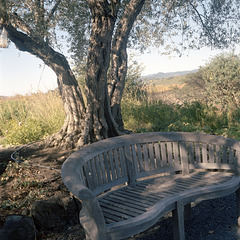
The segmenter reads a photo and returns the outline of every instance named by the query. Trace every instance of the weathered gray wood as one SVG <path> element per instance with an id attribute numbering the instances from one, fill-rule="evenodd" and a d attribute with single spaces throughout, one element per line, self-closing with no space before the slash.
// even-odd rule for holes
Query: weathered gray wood
<path id="1" fill-rule="evenodd" d="M 125 158 L 127 169 L 127 173 L 129 180 L 128 182 L 130 186 L 135 186 L 136 180 L 136 174 L 135 167 L 133 163 L 133 159 L 131 153 L 130 146 L 125 146 L 124 148 L 124 152 Z"/>
<path id="2" fill-rule="evenodd" d="M 111 150 L 109 151 L 108 152 L 109 159 L 111 171 L 112 181 L 115 181 L 117 179 L 116 174 L 116 170 L 113 159 L 113 151 Z"/>
<path id="3" fill-rule="evenodd" d="M 83 200 L 82 203 L 82 208 L 80 212 L 80 217 L 79 215 L 80 222 L 84 229 L 86 234 L 86 239 L 92 239 L 96 240 L 109 239 L 109 238 L 106 233 L 106 227 L 103 214 L 98 202 L 96 198 L 90 198 L 87 200 Z"/>
<path id="4" fill-rule="evenodd" d="M 189 168 L 188 157 L 187 146 L 185 142 L 181 142 L 180 145 L 180 152 L 181 158 L 182 170 L 182 174 L 185 175 L 189 174 Z"/>
<path id="5" fill-rule="evenodd" d="M 144 163 L 144 167 L 145 171 L 149 171 L 150 169 L 149 160 L 148 149 L 147 144 L 143 144 L 143 151 Z"/>
<path id="6" fill-rule="evenodd" d="M 121 176 L 120 168 L 119 165 L 120 167 L 119 161 L 119 157 L 117 149 L 114 149 L 114 158 L 116 170 L 117 176 L 117 178 L 121 178 L 122 174 Z"/>
<path id="7" fill-rule="evenodd" d="M 177 142 L 173 142 L 174 156 L 175 166 L 181 166 L 180 156 L 179 143 Z"/>
<path id="8" fill-rule="evenodd" d="M 160 168 L 161 166 L 160 149 L 159 142 L 154 144 L 154 148 L 156 156 L 156 162 L 157 168 Z"/>
<path id="9" fill-rule="evenodd" d="M 122 175 L 123 176 L 127 175 L 126 165 L 124 151 L 123 152 L 123 147 L 122 147 L 120 148 L 119 149 L 119 154 L 120 164 Z"/>
<path id="10" fill-rule="evenodd" d="M 239 188 L 240 182 L 240 142 L 217 136 L 213 136 L 196 133 L 146 133 L 142 134 L 132 134 L 104 140 L 90 145 L 72 154 L 62 166 L 62 178 L 68 189 L 78 198 L 82 201 L 83 208 L 80 215 L 80 220 L 85 230 L 87 239 L 122 239 L 143 231 L 153 225 L 158 219 L 169 211 L 173 211 L 174 227 L 174 235 L 176 239 L 184 239 L 184 218 L 189 220 L 191 213 L 191 202 L 199 201 L 224 196 L 236 191 L 237 199 L 238 222 L 240 226 L 240 192 Z M 213 169 L 214 171 L 198 171 Z M 231 172 L 221 172 L 226 169 Z"/>
<path id="11" fill-rule="evenodd" d="M 160 144 L 161 148 L 161 158 L 162 162 L 161 166 L 164 167 L 168 166 L 167 165 L 167 157 L 166 153 L 167 155 L 166 148 L 166 143 L 165 142 L 161 142 Z"/>
<path id="12" fill-rule="evenodd" d="M 144 166 L 143 162 L 142 149 L 140 144 L 137 144 L 137 152 L 139 163 L 140 172 L 144 171 Z"/>
<path id="13" fill-rule="evenodd" d="M 135 172 L 136 175 L 138 171 L 139 170 L 137 158 L 137 154 L 136 150 L 137 150 L 135 145 L 131 145 L 132 154 L 133 160 L 133 164 Z"/>
<path id="14" fill-rule="evenodd" d="M 214 146 L 211 144 L 209 144 L 209 163 L 214 163 L 215 161 Z"/>
<path id="15" fill-rule="evenodd" d="M 207 144 L 203 143 L 202 144 L 202 162 L 204 163 L 208 163 L 208 157 L 207 148 Z"/>
<path id="16" fill-rule="evenodd" d="M 149 153 L 150 163 L 150 167 L 151 171 L 153 169 L 155 169 L 155 162 L 153 149 L 153 145 L 154 144 L 150 143 L 148 145 Z"/>
<path id="17" fill-rule="evenodd" d="M 174 209 L 172 213 L 173 213 L 173 226 L 174 236 L 174 240 L 185 240 L 184 223 L 184 207 L 182 201 L 177 201 L 176 204 L 176 209 Z"/>
<path id="18" fill-rule="evenodd" d="M 173 162 L 173 156 L 172 143 L 171 142 L 167 142 L 167 151 L 168 161 L 169 165 L 172 165 L 170 166 L 174 165 Z"/>

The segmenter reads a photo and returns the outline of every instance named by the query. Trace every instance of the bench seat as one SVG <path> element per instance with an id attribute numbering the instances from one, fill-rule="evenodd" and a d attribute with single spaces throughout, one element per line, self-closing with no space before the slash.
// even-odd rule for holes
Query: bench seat
<path id="1" fill-rule="evenodd" d="M 127 232 L 131 231 L 133 235 L 139 233 L 139 227 L 142 231 L 151 227 L 154 223 L 168 212 L 173 210 L 176 208 L 175 203 L 181 201 L 183 205 L 187 205 L 188 203 L 201 201 L 207 199 L 223 196 L 235 192 L 239 187 L 240 177 L 236 177 L 233 173 L 221 172 L 212 172 L 202 171 L 200 172 L 194 172 L 188 175 L 183 176 L 179 174 L 175 175 L 162 176 L 139 181 L 138 181 L 134 187 L 128 186 L 121 187 L 106 194 L 100 195 L 98 198 L 99 203 L 102 210 L 107 227 L 107 231 L 112 237 L 112 239 L 120 239 L 128 236 Z"/>

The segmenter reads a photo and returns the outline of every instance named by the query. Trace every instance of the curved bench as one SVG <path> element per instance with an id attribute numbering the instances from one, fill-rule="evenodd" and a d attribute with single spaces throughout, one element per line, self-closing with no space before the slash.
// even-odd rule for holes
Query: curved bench
<path id="1" fill-rule="evenodd" d="M 189 216 L 191 208 L 191 203 L 223 196 L 236 192 L 237 196 L 237 206 L 238 216 L 240 216 L 240 142 L 222 137 L 195 133 L 160 133 L 131 134 L 99 141 L 73 153 L 64 163 L 62 167 L 62 178 L 69 191 L 75 195 L 82 203 L 82 209 L 80 213 L 80 222 L 86 232 L 86 239 L 98 240 L 113 239 L 122 239 L 144 231 L 155 224 L 163 216 L 172 210 L 173 216 L 173 225 L 174 239 L 185 239 L 184 232 L 184 217 Z"/>

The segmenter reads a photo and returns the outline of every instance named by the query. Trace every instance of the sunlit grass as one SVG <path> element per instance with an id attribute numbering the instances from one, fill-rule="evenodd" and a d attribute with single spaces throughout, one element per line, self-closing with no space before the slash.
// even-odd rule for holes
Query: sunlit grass
<path id="1" fill-rule="evenodd" d="M 41 92 L 35 94 L 23 96 L 18 96 L 5 99 L 0 101 L 0 136 L 2 137 L 0 141 L 0 145 L 15 145 L 24 144 L 41 139 L 58 131 L 61 127 L 63 123 L 64 119 L 64 112 L 61 99 L 57 92 L 51 91 L 45 94 Z"/>

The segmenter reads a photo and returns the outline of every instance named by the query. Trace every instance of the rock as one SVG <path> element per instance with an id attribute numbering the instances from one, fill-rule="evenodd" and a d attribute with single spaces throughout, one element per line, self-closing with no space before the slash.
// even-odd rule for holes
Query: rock
<path id="1" fill-rule="evenodd" d="M 40 228 L 46 229 L 52 231 L 58 231 L 70 226 L 74 225 L 78 223 L 79 207 L 75 202 L 75 200 L 71 197 L 59 197 L 57 198 L 53 198 L 46 200 L 38 201 L 36 202 L 32 205 L 31 214 L 37 227 Z"/>
<path id="2" fill-rule="evenodd" d="M 26 216 L 16 215 L 11 215 L 6 218 L 3 227 L 4 228 L 0 230 L 0 239 L 5 240 L 35 240 L 37 235 L 37 232 L 32 218 Z"/>

